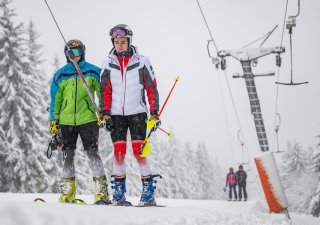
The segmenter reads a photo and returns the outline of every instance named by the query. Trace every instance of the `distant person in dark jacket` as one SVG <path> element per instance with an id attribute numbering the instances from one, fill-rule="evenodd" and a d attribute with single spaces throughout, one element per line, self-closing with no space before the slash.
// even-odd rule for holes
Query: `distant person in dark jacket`
<path id="1" fill-rule="evenodd" d="M 247 197 L 246 186 L 247 173 L 243 170 L 243 166 L 241 165 L 240 164 L 239 169 L 236 173 L 238 187 L 239 201 L 241 201 L 242 197 L 242 193 L 243 191 L 244 201 L 247 201 Z"/>
<path id="2" fill-rule="evenodd" d="M 226 181 L 226 187 L 230 186 L 229 187 L 229 201 L 233 200 L 232 199 L 232 190 L 234 194 L 234 201 L 237 201 L 237 194 L 236 189 L 237 181 L 236 174 L 234 172 L 232 167 L 229 168 L 229 173 L 227 174 Z"/>

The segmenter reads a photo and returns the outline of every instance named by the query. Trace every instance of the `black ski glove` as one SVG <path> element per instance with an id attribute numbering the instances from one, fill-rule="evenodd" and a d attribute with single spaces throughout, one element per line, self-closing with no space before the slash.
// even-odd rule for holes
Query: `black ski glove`
<path id="1" fill-rule="evenodd" d="M 111 115 L 103 115 L 101 119 L 101 122 L 104 128 L 105 129 L 110 132 L 113 132 L 114 130 L 114 125 L 112 120 L 110 116 Z"/>

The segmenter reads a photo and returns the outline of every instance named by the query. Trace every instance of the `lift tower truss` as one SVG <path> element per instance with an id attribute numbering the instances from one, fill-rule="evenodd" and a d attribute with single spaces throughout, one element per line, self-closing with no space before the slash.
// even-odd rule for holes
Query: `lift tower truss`
<path id="1" fill-rule="evenodd" d="M 256 48 L 250 49 L 226 50 L 222 50 L 218 52 L 218 55 L 221 59 L 221 67 L 223 71 L 226 67 L 226 61 L 225 57 L 230 56 L 240 61 L 243 69 L 244 75 L 242 76 L 237 76 L 244 78 L 248 92 L 251 109 L 251 113 L 253 116 L 259 144 L 260 150 L 264 152 L 269 151 L 269 146 L 265 128 L 261 110 L 260 104 L 254 79 L 254 77 L 261 76 L 269 76 L 275 74 L 264 74 L 254 75 L 252 71 L 252 65 L 257 63 L 257 59 L 270 54 L 277 54 L 277 57 L 286 50 L 282 47 L 276 47 L 272 48 Z"/>

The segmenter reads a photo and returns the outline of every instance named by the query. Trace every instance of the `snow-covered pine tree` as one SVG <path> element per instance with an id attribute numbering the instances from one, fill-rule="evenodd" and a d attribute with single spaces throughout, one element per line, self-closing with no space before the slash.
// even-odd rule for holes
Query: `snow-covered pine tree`
<path id="1" fill-rule="evenodd" d="M 194 162 L 196 161 L 197 157 L 197 152 L 193 150 L 191 144 L 189 143 L 185 143 L 183 148 L 181 148 L 180 157 L 177 169 L 178 176 L 182 178 L 182 179 L 178 181 L 180 186 L 181 186 L 180 190 L 182 199 L 183 198 L 192 199 L 197 199 L 199 195 L 198 188 L 199 183 L 198 176 L 199 176 L 198 172 L 195 168 Z"/>
<path id="2" fill-rule="evenodd" d="M 314 170 L 316 173 L 320 173 L 320 143 L 319 143 L 316 148 L 314 152 L 315 152 L 313 158 Z M 320 135 L 316 136 L 319 138 L 320 138 Z"/>
<path id="3" fill-rule="evenodd" d="M 3 165 L 4 165 L 7 157 L 7 151 L 4 151 L 9 148 L 7 147 L 9 146 L 5 137 L 5 133 L 0 125 L 0 164 Z M 0 187 L 4 187 L 6 184 L 6 179 L 5 174 L 0 172 Z"/>
<path id="4" fill-rule="evenodd" d="M 52 65 L 54 73 L 55 72 L 60 69 L 61 65 L 61 64 L 57 55 L 58 54 L 55 55 Z"/>
<path id="5" fill-rule="evenodd" d="M 47 190 L 53 182 L 47 170 L 51 163 L 45 156 L 46 143 L 42 121 L 44 116 L 39 105 L 39 101 L 42 97 L 39 90 L 43 87 L 37 86 L 33 78 L 25 44 L 24 31 L 22 23 L 15 25 L 13 19 L 16 15 L 13 9 L 8 8 L 11 1 L 7 0 L 2 0 L 0 4 L 0 84 L 0 125 L 4 133 L 4 138 L 8 144 L 6 148 L 2 150 L 6 157 L 2 162 L 1 177 L 5 177 L 5 185 L 0 187 L 0 191 L 25 192 L 42 192 Z"/>
<path id="6" fill-rule="evenodd" d="M 89 164 L 89 159 L 88 159 L 86 151 L 84 151 L 83 145 L 80 136 L 78 136 L 77 147 L 75 151 L 75 159 L 74 159 L 76 175 L 75 173 L 77 189 L 77 194 L 87 194 L 91 193 L 92 183 L 92 176 Z"/>
<path id="7" fill-rule="evenodd" d="M 178 164 L 180 163 L 181 153 L 178 141 L 175 135 L 173 134 L 170 138 L 168 142 L 162 147 L 160 153 L 159 151 L 160 161 L 156 163 L 158 163 L 161 169 L 161 173 L 163 177 L 163 178 L 158 185 L 159 189 L 161 189 L 161 196 L 169 198 L 177 198 L 181 197 L 181 188 L 179 185 L 178 179 L 183 179 L 183 177 L 179 177 L 177 170 Z"/>
<path id="8" fill-rule="evenodd" d="M 42 45 L 38 44 L 38 40 L 40 36 L 36 30 L 34 23 L 30 20 L 29 24 L 27 28 L 27 53 L 29 73 L 32 78 L 34 87 L 36 87 L 38 92 L 38 96 L 42 96 L 37 99 L 38 103 L 39 111 L 41 112 L 41 116 L 37 117 L 42 134 L 40 142 L 46 143 L 50 140 L 51 136 L 48 130 L 49 118 L 47 110 L 47 106 L 49 105 L 49 90 L 48 79 L 42 67 L 44 61 L 42 58 Z M 57 192 L 60 190 L 58 188 L 59 176 L 58 176 L 62 169 L 62 159 L 61 155 L 57 154 L 53 154 L 50 163 L 46 163 L 45 168 L 48 173 L 52 178 L 52 182 L 49 187 L 47 191 L 52 192 Z"/>
<path id="9" fill-rule="evenodd" d="M 202 143 L 198 143 L 196 152 L 197 156 L 196 161 L 194 162 L 196 170 L 198 175 L 196 178 L 198 183 L 199 183 L 198 194 L 198 199 L 212 199 L 215 192 L 214 188 L 215 184 L 213 182 L 214 179 L 213 174 L 214 170 L 213 169 L 212 161 L 204 144 Z"/>
<path id="10" fill-rule="evenodd" d="M 54 73 L 59 70 L 61 68 L 61 64 L 59 60 L 57 53 L 54 57 L 53 61 L 51 65 L 53 67 L 53 71 L 52 74 L 56 74 Z M 48 78 L 48 89 L 47 89 L 49 93 L 51 83 L 53 76 L 51 76 L 49 80 Z"/>
<path id="11" fill-rule="evenodd" d="M 110 180 L 113 170 L 113 151 L 114 153 L 113 144 L 110 135 L 110 133 L 103 129 L 100 129 L 99 134 L 99 151 L 102 161 L 103 161 L 106 174 L 108 180 Z"/>
<path id="12" fill-rule="evenodd" d="M 310 165 L 312 154 L 303 149 L 301 145 L 298 142 L 294 141 L 292 142 L 288 142 L 288 149 L 283 153 L 282 160 L 282 165 L 280 169 L 280 173 L 289 203 L 289 208 L 295 212 L 304 213 L 306 212 L 310 194 L 314 189 L 316 184 L 315 182 L 316 178 L 314 174 Z M 312 152 L 312 149 L 307 150 Z"/>
<path id="13" fill-rule="evenodd" d="M 225 175 L 222 171 L 222 169 L 219 163 L 218 162 L 217 158 L 214 158 L 211 163 L 213 163 L 212 167 L 213 169 L 212 175 L 213 183 L 213 192 L 210 197 L 212 199 L 223 199 L 225 195 L 224 191 L 223 193 L 223 188 L 220 187 L 224 187 L 225 183 Z"/>
<path id="14" fill-rule="evenodd" d="M 308 210 L 308 214 L 310 214 L 316 217 L 319 217 L 320 215 L 320 180 L 319 176 L 320 170 L 320 142 L 315 150 L 315 152 L 313 158 L 313 166 L 314 172 L 317 176 L 318 177 L 317 182 L 318 180 L 318 186 L 316 190 L 312 193 L 310 204 Z M 320 136 L 317 137 L 320 138 Z"/>
<path id="15" fill-rule="evenodd" d="M 46 116 L 41 117 L 44 119 L 43 124 L 46 131 L 48 130 L 47 125 L 49 122 L 49 118 L 47 115 L 47 107 L 42 107 L 49 105 L 48 79 L 42 67 L 44 61 L 42 57 L 42 45 L 38 44 L 38 40 L 40 36 L 36 30 L 34 23 L 30 20 L 29 24 L 27 28 L 27 48 L 28 68 L 30 69 L 29 73 L 32 77 L 35 85 L 42 98 L 38 99 L 38 104 L 41 108 L 41 112 Z M 49 132 L 45 132 L 46 133 L 49 137 Z"/>

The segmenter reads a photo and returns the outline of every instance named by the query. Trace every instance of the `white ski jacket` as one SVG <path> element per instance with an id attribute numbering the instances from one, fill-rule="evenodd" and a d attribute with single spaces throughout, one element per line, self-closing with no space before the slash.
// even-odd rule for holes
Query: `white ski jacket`
<path id="1" fill-rule="evenodd" d="M 146 105 L 145 94 L 145 89 L 147 93 L 150 110 L 151 113 L 158 112 L 159 108 L 159 98 L 156 80 L 152 67 L 148 58 L 142 55 L 138 54 L 135 47 L 130 46 L 132 54 L 132 56 L 122 56 L 116 55 L 115 49 L 112 49 L 107 59 L 103 64 L 101 74 L 100 73 L 101 79 L 100 85 L 102 98 L 101 99 L 101 106 L 102 114 L 119 115 L 127 116 L 128 115 L 132 115 L 144 112 L 148 113 L 148 109 Z"/>

